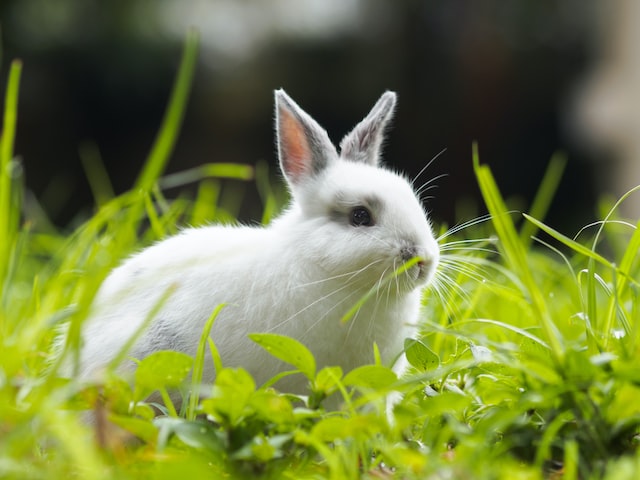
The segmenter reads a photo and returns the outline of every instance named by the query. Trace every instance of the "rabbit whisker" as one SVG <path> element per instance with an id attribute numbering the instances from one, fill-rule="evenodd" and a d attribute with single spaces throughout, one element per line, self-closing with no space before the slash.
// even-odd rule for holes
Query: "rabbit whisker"
<path id="1" fill-rule="evenodd" d="M 347 283 L 329 293 L 318 298 L 287 318 L 270 327 L 266 332 L 272 332 L 283 325 L 289 322 L 315 305 L 329 298 L 347 288 L 351 285 Z"/>
<path id="2" fill-rule="evenodd" d="M 469 294 L 462 286 L 449 277 L 441 276 L 439 279 L 435 280 L 432 286 L 434 291 L 440 298 L 444 307 L 444 311 L 449 314 L 456 315 L 460 314 L 462 311 L 461 304 L 468 303 L 471 301 Z M 460 298 L 464 302 L 455 301 L 456 298 Z"/>
<path id="3" fill-rule="evenodd" d="M 410 182 L 412 186 L 414 186 L 419 177 L 440 157 L 447 151 L 447 148 L 443 148 L 443 149 L 428 161 L 427 163 Z"/>
<path id="4" fill-rule="evenodd" d="M 272 331 L 280 327 L 320 302 L 321 302 L 337 294 L 347 288 L 351 286 L 356 276 L 370 268 L 372 266 L 383 261 L 382 259 L 376 259 L 360 269 L 344 274 L 338 275 L 332 278 L 340 278 L 348 276 L 347 281 L 340 287 L 318 298 L 295 313 L 289 317 L 273 326 L 268 331 Z M 324 279 L 319 281 L 310 282 L 300 286 L 313 286 L 328 281 L 328 279 Z M 319 319 L 323 318 L 338 305 L 344 301 L 344 299 L 339 302 Z M 356 289 L 353 293 L 346 297 L 346 299 L 355 294 L 360 293 L 362 294 L 361 289 Z"/>
<path id="5" fill-rule="evenodd" d="M 391 242 L 375 235 L 371 232 L 365 231 L 364 234 L 370 238 L 371 238 L 381 243 L 387 247 L 391 248 L 393 246 Z"/>
<path id="6" fill-rule="evenodd" d="M 332 305 L 332 307 L 327 310 L 310 325 L 302 334 L 301 339 L 304 339 L 306 336 L 308 334 L 333 311 L 347 301 L 351 299 L 354 295 L 358 293 L 357 291 L 353 291 L 348 295 Z M 358 310 L 354 315 L 355 316 L 349 320 L 353 324 L 359 312 Z"/>
<path id="7" fill-rule="evenodd" d="M 458 264 L 445 265 L 444 271 L 466 276 L 476 281 L 481 282 L 485 280 L 486 276 L 482 274 L 471 268 Z"/>
<path id="8" fill-rule="evenodd" d="M 438 243 L 442 240 L 465 229 L 478 225 L 487 221 L 491 219 L 491 214 L 486 214 L 481 216 L 474 218 L 453 226 L 443 233 L 443 234 L 436 238 L 436 240 Z"/>
<path id="9" fill-rule="evenodd" d="M 440 244 L 440 249 L 449 248 L 457 248 L 464 247 L 468 245 L 483 245 L 485 244 L 492 245 L 496 243 L 496 239 L 493 237 L 484 237 L 486 238 L 470 239 L 458 240 L 446 242 Z"/>
<path id="10" fill-rule="evenodd" d="M 436 182 L 441 179 L 449 176 L 449 174 L 445 173 L 443 173 L 432 178 L 420 186 L 416 191 L 416 195 L 419 196 L 426 191 L 427 191 L 431 188 L 437 188 L 437 185 L 433 183 Z"/>
<path id="11" fill-rule="evenodd" d="M 376 259 L 363 267 L 353 271 L 335 275 L 333 276 L 305 283 L 298 284 L 290 288 L 295 289 L 304 288 L 309 286 L 318 285 L 335 280 L 340 278 L 349 277 L 348 280 L 352 280 L 354 278 L 359 274 L 365 271 L 375 264 L 383 261 L 383 259 Z"/>

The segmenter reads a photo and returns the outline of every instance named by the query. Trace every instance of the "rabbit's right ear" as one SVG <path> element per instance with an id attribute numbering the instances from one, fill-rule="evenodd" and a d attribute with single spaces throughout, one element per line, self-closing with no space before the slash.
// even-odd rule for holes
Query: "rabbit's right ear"
<path id="1" fill-rule="evenodd" d="M 344 137 L 340 145 L 342 157 L 355 162 L 367 163 L 376 166 L 379 162 L 380 152 L 384 137 L 384 132 L 393 115 L 396 103 L 396 93 L 387 90 L 380 98 L 371 110 L 367 117 L 357 124 L 351 132 Z"/>
<path id="2" fill-rule="evenodd" d="M 324 129 L 295 103 L 283 90 L 279 88 L 275 93 L 277 143 L 279 159 L 282 170 L 289 183 L 295 185 L 316 174 L 323 170 L 331 160 L 338 158 L 337 152 Z"/>

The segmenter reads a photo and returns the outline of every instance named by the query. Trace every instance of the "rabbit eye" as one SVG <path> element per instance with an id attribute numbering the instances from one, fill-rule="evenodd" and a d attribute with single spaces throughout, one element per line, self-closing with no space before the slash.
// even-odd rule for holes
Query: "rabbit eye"
<path id="1" fill-rule="evenodd" d="M 352 209 L 350 215 L 350 219 L 351 225 L 356 226 L 371 226 L 374 224 L 370 213 L 368 209 L 362 206 L 359 206 Z"/>

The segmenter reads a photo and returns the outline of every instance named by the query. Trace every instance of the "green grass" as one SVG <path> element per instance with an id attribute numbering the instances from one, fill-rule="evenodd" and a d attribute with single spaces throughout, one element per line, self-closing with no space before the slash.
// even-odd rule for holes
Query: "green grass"
<path id="1" fill-rule="evenodd" d="M 572 233 L 555 231 L 542 223 L 564 165 L 562 157 L 554 158 L 528 215 L 510 212 L 489 170 L 474 150 L 473 165 L 491 219 L 440 232 L 444 260 L 435 286 L 425 293 L 420 339 L 404 345 L 413 370 L 401 380 L 379 362 L 346 373 L 335 367 L 318 369 L 309 351 L 296 341 L 273 335 L 256 335 L 252 339 L 292 366 L 286 374 L 307 375 L 311 387 L 306 407 L 298 397 L 257 384 L 244 370 L 223 368 L 209 333 L 216 311 L 204 330 L 195 359 L 176 352 L 160 352 L 141 361 L 132 386 L 111 373 L 102 384 L 82 385 L 59 375 L 61 357 L 77 357 L 80 329 L 97 288 L 113 266 L 132 251 L 176 231 L 179 225 L 229 220 L 231 216 L 221 199 L 221 178 L 250 181 L 255 171 L 247 166 L 214 164 L 170 176 L 162 176 L 177 136 L 188 96 L 197 47 L 197 35 L 190 34 L 167 112 L 142 173 L 130 191 L 114 197 L 96 148 L 85 147 L 84 163 L 97 200 L 94 214 L 72 232 L 58 231 L 22 206 L 22 178 L 13 153 L 21 64 L 15 61 L 9 73 L 0 146 L 0 232 L 0 332 L 0 478 L 245 478 L 432 478 L 636 478 L 640 427 L 640 261 L 640 224 L 631 224 L 618 217 L 619 202 L 604 208 L 603 219 L 573 238 Z M 277 202 L 263 170 L 257 170 L 256 181 L 265 203 L 265 220 L 273 216 Z M 200 184 L 195 198 L 165 199 L 161 188 L 188 182 Z M 214 386 L 199 384 L 206 349 L 211 349 L 218 374 Z M 178 412 L 167 392 L 187 382 L 193 393 Z M 322 400 L 335 391 L 344 396 L 345 406 L 341 411 L 324 411 Z M 385 412 L 384 397 L 395 389 L 405 394 L 390 416 Z M 155 390 L 163 400 L 159 418 L 144 399 Z M 92 407 L 98 419 L 94 426 L 84 425 L 80 411 Z M 57 333 L 64 324 L 69 332 L 67 343 L 56 346 Z"/>

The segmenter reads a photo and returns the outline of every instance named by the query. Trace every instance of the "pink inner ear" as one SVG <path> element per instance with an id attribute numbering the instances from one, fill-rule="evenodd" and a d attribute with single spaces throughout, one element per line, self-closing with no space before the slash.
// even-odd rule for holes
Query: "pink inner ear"
<path id="1" fill-rule="evenodd" d="M 296 180 L 303 176 L 307 173 L 311 158 L 311 152 L 304 128 L 300 122 L 286 109 L 280 107 L 279 118 L 279 130 L 282 156 L 281 160 L 286 174 Z"/>

